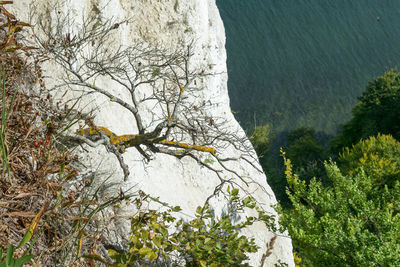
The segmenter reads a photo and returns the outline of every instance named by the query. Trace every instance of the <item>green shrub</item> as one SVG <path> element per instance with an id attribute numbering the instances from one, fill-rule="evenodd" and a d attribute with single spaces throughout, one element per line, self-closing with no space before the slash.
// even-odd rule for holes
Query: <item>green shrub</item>
<path id="1" fill-rule="evenodd" d="M 341 169 L 333 162 L 325 164 L 327 177 L 330 182 L 330 186 L 324 186 L 316 179 L 312 179 L 308 185 L 292 172 L 291 161 L 285 158 L 286 174 L 289 187 L 287 192 L 294 208 L 285 210 L 279 207 L 277 211 L 281 214 L 280 221 L 284 229 L 288 230 L 296 250 L 306 266 L 400 266 L 400 234 L 400 198 L 399 149 L 400 143 L 387 136 L 379 136 L 361 142 L 345 152 L 341 157 L 343 168 Z"/>
<path id="2" fill-rule="evenodd" d="M 240 234 L 240 230 L 251 225 L 256 221 L 262 221 L 272 228 L 273 219 L 262 211 L 251 197 L 240 199 L 238 195 L 239 190 L 227 188 L 230 198 L 227 212 L 219 217 L 214 217 L 215 211 L 207 204 L 196 209 L 195 218 L 189 221 L 174 218 L 170 213 L 179 211 L 180 207 L 174 207 L 162 212 L 154 210 L 143 211 L 133 218 L 131 224 L 131 234 L 129 238 L 129 251 L 119 252 L 109 249 L 109 254 L 118 266 L 127 266 L 131 264 L 145 262 L 161 260 L 168 261 L 172 253 L 177 253 L 187 266 L 250 266 L 245 262 L 248 258 L 247 253 L 253 253 L 259 250 L 253 239 Z M 245 208 L 254 209 L 258 215 L 254 217 L 246 217 L 244 221 L 236 223 L 233 222 L 237 215 L 242 212 Z M 136 200 L 139 210 L 142 204 L 142 200 Z M 171 226 L 176 230 L 171 232 Z"/>
<path id="3" fill-rule="evenodd" d="M 353 108 L 353 118 L 343 126 L 341 133 L 331 141 L 330 145 L 333 152 L 337 153 L 342 151 L 343 147 L 349 147 L 361 140 L 371 136 L 375 136 L 379 133 L 392 135 L 395 139 L 400 140 L 400 111 L 399 107 L 400 99 L 400 75 L 396 69 L 394 69 L 377 78 L 373 81 L 369 83 L 366 90 L 359 99 L 359 103 Z"/>

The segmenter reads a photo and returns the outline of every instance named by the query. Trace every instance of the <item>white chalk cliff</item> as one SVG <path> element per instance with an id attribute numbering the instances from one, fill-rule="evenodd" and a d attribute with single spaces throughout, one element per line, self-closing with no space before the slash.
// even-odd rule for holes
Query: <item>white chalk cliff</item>
<path id="1" fill-rule="evenodd" d="M 161 43 L 169 47 L 182 46 L 191 40 L 195 41 L 194 55 L 192 59 L 192 65 L 199 69 L 205 69 L 215 74 L 203 77 L 200 82 L 204 88 L 198 96 L 199 100 L 211 103 L 210 107 L 206 112 L 212 117 L 222 118 L 229 125 L 230 131 L 243 136 L 245 134 L 233 117 L 230 109 L 227 84 L 227 74 L 224 27 L 215 0 L 69 0 L 63 4 L 62 9 L 76 17 L 77 25 L 81 16 L 90 16 L 94 7 L 100 7 L 109 2 L 106 7 L 98 10 L 103 17 L 121 19 L 128 17 L 132 18 L 131 22 L 118 28 L 118 35 L 111 43 L 128 45 L 140 39 L 149 44 Z M 197 206 L 202 204 L 213 192 L 219 181 L 213 172 L 201 166 L 191 158 L 177 159 L 171 156 L 156 154 L 154 159 L 147 163 L 143 162 L 142 156 L 134 149 L 128 149 L 124 156 L 125 163 L 129 165 L 130 173 L 129 179 L 124 183 L 118 162 L 112 154 L 108 154 L 103 146 L 98 148 L 87 148 L 89 152 L 81 151 L 81 158 L 95 167 L 113 174 L 113 178 L 124 189 L 134 186 L 153 196 L 160 197 L 161 201 L 181 206 L 185 214 L 193 215 Z M 98 107 L 95 123 L 106 127 L 119 135 L 136 133 L 137 129 L 132 115 L 116 104 L 103 97 L 90 95 L 86 102 Z M 236 181 L 257 199 L 267 211 L 276 214 L 270 206 L 277 203 L 275 197 L 266 180 L 266 176 L 243 160 L 239 160 L 230 166 L 250 183 L 248 187 L 242 181 Z M 279 236 L 274 246 L 272 255 L 268 256 L 263 266 L 272 266 L 279 261 L 294 267 L 291 241 L 289 237 Z M 251 255 L 249 265 L 260 266 L 261 259 L 266 250 L 266 245 L 274 235 L 261 224 L 257 224 L 244 233 L 255 238 L 257 244 L 261 247 L 258 252 Z M 29 6 L 34 0 L 16 0 L 13 8 L 21 18 L 26 19 Z M 106 79 L 96 80 L 96 85 L 115 91 L 121 97 L 125 97 L 116 84 Z M 54 79 L 63 75 L 60 69 L 53 66 L 44 69 L 45 75 Z M 126 235 L 129 228 L 129 221 L 122 220 L 115 230 L 116 235 Z M 35 0 L 36 4 L 44 10 L 52 3 L 61 1 L 53 0 Z M 145 123 L 152 119 L 152 107 L 144 105 L 140 107 L 149 115 L 144 118 Z M 222 210 L 225 204 L 223 198 L 215 198 L 212 203 Z M 217 152 L 228 156 L 237 154 L 234 148 L 228 147 L 223 151 Z M 129 207 L 125 207 L 124 212 L 129 213 Z M 55 16 L 49 9 L 49 16 Z M 205 159 L 210 155 L 202 155 Z M 259 169 L 259 164 L 255 162 Z"/>

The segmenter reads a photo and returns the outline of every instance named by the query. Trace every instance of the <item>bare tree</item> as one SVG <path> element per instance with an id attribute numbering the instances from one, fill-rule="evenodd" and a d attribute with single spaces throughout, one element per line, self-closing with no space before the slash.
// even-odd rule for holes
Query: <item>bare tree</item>
<path id="1" fill-rule="evenodd" d="M 133 115 L 137 133 L 119 136 L 108 129 L 88 122 L 88 128 L 82 128 L 68 138 L 95 146 L 104 145 L 118 158 L 126 179 L 129 174 L 128 167 L 123 161 L 122 153 L 131 148 L 136 148 L 146 161 L 151 161 L 155 153 L 163 153 L 177 158 L 190 157 L 206 168 L 214 172 L 221 181 L 215 190 L 216 194 L 225 183 L 235 183 L 233 178 L 238 178 L 247 185 L 253 181 L 247 179 L 230 166 L 229 162 L 243 160 L 247 162 L 251 168 L 257 168 L 256 161 L 251 145 L 245 136 L 239 136 L 235 129 L 231 129 L 223 118 L 213 116 L 208 113 L 211 103 L 198 97 L 203 89 L 201 80 L 208 75 L 215 75 L 191 67 L 191 59 L 193 55 L 193 42 L 171 49 L 165 49 L 139 41 L 126 47 L 120 46 L 111 49 L 110 42 L 115 31 L 130 21 L 116 21 L 100 19 L 95 16 L 84 18 L 78 30 L 69 14 L 65 15 L 55 9 L 58 16 L 50 23 L 43 17 L 37 16 L 36 39 L 46 54 L 62 67 L 66 74 L 62 83 L 54 89 L 74 86 L 84 94 L 100 94 L 121 106 Z M 98 86 L 95 81 L 105 77 L 115 82 L 129 99 L 119 97 L 115 90 Z M 233 146 L 238 153 L 231 157 L 224 157 L 222 151 Z M 211 159 L 207 161 L 201 160 L 200 153 L 209 153 Z M 144 106 L 152 106 L 153 112 L 146 110 Z M 152 120 L 145 121 L 151 115 Z"/>

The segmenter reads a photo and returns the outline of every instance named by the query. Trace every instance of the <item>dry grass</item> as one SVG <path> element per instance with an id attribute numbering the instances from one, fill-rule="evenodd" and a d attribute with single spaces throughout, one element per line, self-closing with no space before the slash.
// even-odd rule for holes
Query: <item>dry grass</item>
<path id="1" fill-rule="evenodd" d="M 6 10 L 0 0 L 0 79 L 1 83 L 0 102 L 1 123 L 0 136 L 1 157 L 0 172 L 0 246 L 5 251 L 12 244 L 16 247 L 31 229 L 33 234 L 27 244 L 18 249 L 14 255 L 18 257 L 28 254 L 35 255 L 30 263 L 39 266 L 94 266 L 94 261 L 80 257 L 86 252 L 94 255 L 101 254 L 101 234 L 94 221 L 96 214 L 103 209 L 126 198 L 122 195 L 101 202 L 97 197 L 101 186 L 96 189 L 93 185 L 95 174 L 91 173 L 83 175 L 79 173 L 79 163 L 68 147 L 57 137 L 59 132 L 68 127 L 77 116 L 71 118 L 71 109 L 55 107 L 50 96 L 42 94 L 44 85 L 41 74 L 39 59 L 29 52 L 35 48 L 23 46 L 24 36 L 19 34 L 28 26 L 20 22 Z M 19 24 L 21 29 L 14 30 Z"/>

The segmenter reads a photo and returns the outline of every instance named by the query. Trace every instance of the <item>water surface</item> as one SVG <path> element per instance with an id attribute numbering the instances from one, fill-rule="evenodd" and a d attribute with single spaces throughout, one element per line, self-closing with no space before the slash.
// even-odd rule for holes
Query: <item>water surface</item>
<path id="1" fill-rule="evenodd" d="M 232 110 L 237 112 L 236 116 L 244 128 L 250 129 L 254 124 L 271 124 L 276 131 L 280 132 L 303 126 L 309 126 L 330 135 L 335 133 L 339 125 L 349 119 L 351 109 L 369 81 L 388 70 L 398 65 L 400 58 L 400 0 L 361 0 L 357 1 L 339 0 L 216 0 L 224 23 L 227 37 L 228 71 L 229 79 L 228 84 Z"/>

